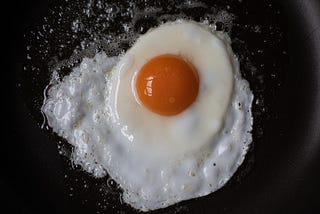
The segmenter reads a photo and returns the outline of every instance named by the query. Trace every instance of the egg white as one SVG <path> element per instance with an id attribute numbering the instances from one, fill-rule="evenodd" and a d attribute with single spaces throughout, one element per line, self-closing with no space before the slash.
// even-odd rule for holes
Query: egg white
<path id="1" fill-rule="evenodd" d="M 231 49 L 229 38 L 220 33 L 211 30 L 206 26 L 187 21 L 180 21 L 165 24 L 143 35 L 121 59 L 108 57 L 102 52 L 91 59 L 85 57 L 79 67 L 74 68 L 71 74 L 49 89 L 47 98 L 42 108 L 52 129 L 74 146 L 73 161 L 98 178 L 108 173 L 124 190 L 123 199 L 134 208 L 144 211 L 158 209 L 185 200 L 206 195 L 222 187 L 230 178 L 242 162 L 252 140 L 250 132 L 252 125 L 251 105 L 253 97 L 248 84 L 240 75 L 238 62 Z M 168 117 L 160 116 L 149 111 L 137 102 L 134 89 L 135 76 L 143 64 L 153 57 L 165 53 L 178 54 L 184 57 L 196 67 L 199 73 L 200 83 L 199 94 L 194 104 L 179 115 Z"/>

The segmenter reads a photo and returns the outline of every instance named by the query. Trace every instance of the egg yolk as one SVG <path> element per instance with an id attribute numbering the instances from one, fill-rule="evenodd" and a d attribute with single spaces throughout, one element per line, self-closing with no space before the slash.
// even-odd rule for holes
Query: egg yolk
<path id="1" fill-rule="evenodd" d="M 151 111 L 158 114 L 168 116 L 179 114 L 194 102 L 198 94 L 199 84 L 199 79 L 198 74 L 194 66 L 179 56 L 170 54 L 164 54 L 153 58 L 144 65 L 139 72 L 136 79 L 136 92 L 142 104 Z"/>

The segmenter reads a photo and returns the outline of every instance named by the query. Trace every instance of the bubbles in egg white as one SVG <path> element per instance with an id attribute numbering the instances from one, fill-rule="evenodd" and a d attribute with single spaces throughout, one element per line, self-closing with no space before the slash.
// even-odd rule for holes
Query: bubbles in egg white
<path id="1" fill-rule="evenodd" d="M 191 109 L 169 119 L 167 124 L 179 125 L 179 131 L 182 141 L 178 143 L 172 155 L 159 152 L 152 147 L 143 145 L 143 128 L 136 132 L 132 130 L 143 126 L 144 121 L 139 120 L 139 115 L 132 115 L 128 114 L 124 117 L 126 103 L 135 97 L 129 87 L 128 93 L 118 93 L 117 81 L 122 81 L 119 68 L 123 66 L 129 68 L 134 64 L 127 56 L 136 52 L 130 51 L 120 60 L 116 57 L 109 57 L 103 52 L 97 54 L 92 58 L 85 58 L 78 67 L 74 68 L 72 73 L 49 89 L 47 98 L 42 109 L 48 119 L 48 123 L 56 133 L 65 138 L 74 146 L 73 161 L 98 178 L 108 173 L 124 189 L 123 200 L 132 206 L 143 211 L 161 208 L 185 200 L 209 194 L 223 186 L 230 178 L 242 162 L 252 139 L 250 133 L 252 125 L 251 106 L 253 96 L 246 81 L 241 78 L 239 71 L 239 65 L 231 50 L 228 38 L 216 32 L 211 32 L 209 36 L 196 31 L 209 32 L 207 28 L 193 23 L 185 29 L 181 29 L 182 32 L 193 32 L 187 41 L 193 41 L 200 38 L 214 40 L 212 47 L 216 46 L 225 53 L 217 58 L 228 64 L 227 68 L 231 70 L 230 77 L 233 84 L 229 85 L 230 95 L 222 93 L 218 98 L 224 100 L 222 108 L 210 114 L 201 115 L 201 110 L 195 114 L 207 119 L 201 119 L 198 124 L 215 121 L 215 113 L 218 112 L 218 124 L 211 134 L 204 130 L 203 135 L 207 136 L 206 140 L 202 140 L 199 146 L 196 138 L 184 145 L 189 136 L 192 140 L 193 134 L 183 122 L 188 116 L 195 112 Z M 148 128 L 158 134 L 158 139 L 152 143 L 161 145 L 166 143 L 171 134 L 163 133 L 164 127 L 149 122 Z M 198 69 L 200 80 L 200 96 L 210 90 L 210 85 L 201 85 L 201 77 L 210 70 Z M 148 120 L 150 113 L 141 111 L 140 115 L 149 115 L 144 119 Z M 202 59 L 194 59 L 193 63 L 197 65 L 197 60 L 208 63 Z M 135 107 L 133 103 L 127 112 L 131 111 Z M 204 100 L 202 107 L 209 109 Z M 118 115 L 118 106 L 123 114 Z M 198 130 L 197 136 L 201 136 L 201 129 Z M 215 90 L 226 90 L 222 86 Z M 162 54 L 155 51 L 153 55 Z M 197 41 L 200 47 L 202 41 Z M 218 73 L 217 78 L 224 73 Z M 169 143 L 166 151 L 170 150 Z M 136 46 L 140 45 L 138 39 Z M 189 147 L 194 149 L 186 151 Z M 196 37 L 198 32 L 201 37 Z M 146 36 L 154 32 L 150 31 Z M 136 108 L 142 107 L 137 104 Z M 135 56 L 139 60 L 139 55 Z"/>

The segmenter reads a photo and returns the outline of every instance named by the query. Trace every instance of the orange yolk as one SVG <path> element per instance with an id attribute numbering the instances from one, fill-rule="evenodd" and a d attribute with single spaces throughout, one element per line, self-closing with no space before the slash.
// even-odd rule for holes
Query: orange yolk
<path id="1" fill-rule="evenodd" d="M 198 74 L 194 66 L 189 63 L 179 56 L 170 54 L 165 54 L 153 58 L 143 66 L 137 76 L 136 83 L 136 92 L 142 104 L 151 111 L 158 114 L 167 116 L 179 114 L 194 102 L 197 96 L 199 87 L 199 79 Z"/>

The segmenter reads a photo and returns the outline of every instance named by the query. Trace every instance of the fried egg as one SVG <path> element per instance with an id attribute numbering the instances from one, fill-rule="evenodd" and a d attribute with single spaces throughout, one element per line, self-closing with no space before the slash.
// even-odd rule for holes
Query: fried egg
<path id="1" fill-rule="evenodd" d="M 126 53 L 118 57 L 109 57 L 103 52 L 98 53 L 92 58 L 86 58 L 67 76 L 50 87 L 42 109 L 47 118 L 49 126 L 59 135 L 66 139 L 75 148 L 71 160 L 96 177 L 103 177 L 108 173 L 119 185 L 123 190 L 123 200 L 134 208 L 143 211 L 163 208 L 181 201 L 207 195 L 222 187 L 230 178 L 241 164 L 252 140 L 251 134 L 252 124 L 251 106 L 253 95 L 246 80 L 242 79 L 239 70 L 239 64 L 230 46 L 230 39 L 225 34 L 212 30 L 209 26 L 191 21 L 179 20 L 160 25 L 141 36 Z"/>

